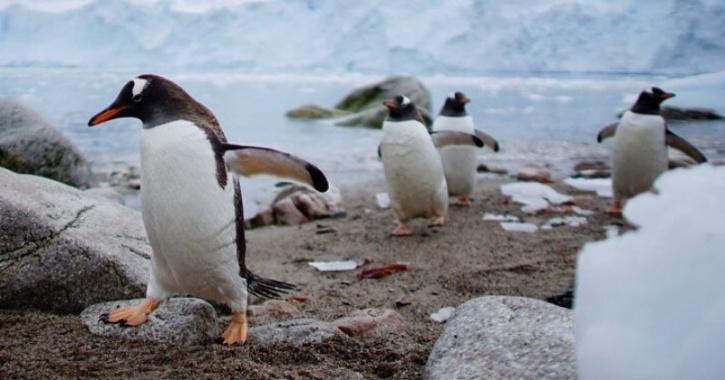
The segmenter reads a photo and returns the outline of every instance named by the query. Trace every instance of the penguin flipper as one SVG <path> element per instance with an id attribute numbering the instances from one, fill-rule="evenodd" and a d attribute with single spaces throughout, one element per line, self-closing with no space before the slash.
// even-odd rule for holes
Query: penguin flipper
<path id="1" fill-rule="evenodd" d="M 681 137 L 672 132 L 668 129 L 666 129 L 666 144 L 682 152 L 693 159 L 698 163 L 702 163 L 707 162 L 707 159 L 702 152 L 692 145 L 687 141 Z"/>
<path id="2" fill-rule="evenodd" d="M 606 126 L 601 130 L 600 131 L 597 136 L 597 142 L 600 143 L 604 140 L 606 139 L 614 136 L 616 132 L 618 126 L 618 122 L 616 122 Z"/>
<path id="3" fill-rule="evenodd" d="M 247 281 L 249 291 L 256 296 L 262 298 L 278 298 L 283 294 L 285 294 L 292 290 L 298 289 L 295 285 L 281 281 L 274 280 L 262 277 L 247 270 L 245 277 Z"/>
<path id="4" fill-rule="evenodd" d="M 472 145 L 478 147 L 484 147 L 484 142 L 480 138 L 474 135 L 462 132 L 446 131 L 435 131 L 431 133 L 431 137 L 435 146 L 439 148 L 454 145 Z"/>
<path id="5" fill-rule="evenodd" d="M 492 149 L 496 152 L 500 151 L 499 150 L 499 145 L 497 141 L 491 136 L 484 132 L 477 129 L 475 129 L 474 132 L 476 137 L 478 137 L 484 144 Z"/>
<path id="6" fill-rule="evenodd" d="M 223 144 L 224 158 L 228 170 L 245 177 L 267 174 L 296 180 L 309 185 L 321 192 L 326 192 L 330 186 L 323 172 L 314 165 L 302 159 L 286 153 L 264 147 L 246 146 L 231 144 Z"/>

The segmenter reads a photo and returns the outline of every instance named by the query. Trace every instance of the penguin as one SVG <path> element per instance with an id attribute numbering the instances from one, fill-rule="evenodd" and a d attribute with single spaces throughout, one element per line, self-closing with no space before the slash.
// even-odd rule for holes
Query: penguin
<path id="1" fill-rule="evenodd" d="M 275 297 L 294 288 L 291 284 L 262 277 L 251 272 L 245 264 L 246 252 L 241 191 L 238 179 L 227 171 L 240 175 L 272 174 L 291 178 L 310 185 L 319 191 L 327 191 L 328 185 L 326 177 L 317 167 L 303 160 L 285 153 L 266 148 L 229 144 L 218 121 L 212 112 L 172 81 L 157 75 L 145 74 L 132 79 L 124 85 L 114 102 L 89 120 L 88 125 L 92 127 L 113 119 L 128 117 L 139 119 L 142 123 L 140 142 L 140 164 L 143 181 L 141 192 L 143 222 L 152 248 L 151 271 L 144 301 L 137 305 L 111 310 L 102 317 L 107 323 L 119 323 L 129 326 L 138 326 L 146 321 L 150 313 L 171 296 L 184 294 L 225 304 L 232 310 L 231 323 L 222 335 L 223 343 L 229 345 L 246 342 L 248 326 L 246 316 L 248 292 L 263 297 Z"/>
<path id="2" fill-rule="evenodd" d="M 612 170 L 613 202 L 607 212 L 614 215 L 621 215 L 623 203 L 628 199 L 651 189 L 655 180 L 668 168 L 667 145 L 677 149 L 694 159 L 699 164 L 707 161 L 706 157 L 696 148 L 688 142 L 668 129 L 665 119 L 661 116 L 660 107 L 661 103 L 676 95 L 653 86 L 650 91 L 642 91 L 633 106 L 623 114 L 620 120 L 603 128 L 596 137 L 599 143 L 610 137 L 614 137 L 614 145 L 611 158 Z"/>
<path id="3" fill-rule="evenodd" d="M 431 226 L 443 226 L 448 207 L 448 191 L 441 161 L 436 148 L 451 145 L 471 145 L 482 147 L 484 143 L 476 136 L 460 132 L 442 131 L 429 134 L 414 103 L 406 96 L 396 96 L 395 98 L 384 101 L 383 105 L 388 108 L 389 114 L 383 123 L 383 139 L 377 151 L 382 160 L 387 185 L 392 207 L 398 220 L 398 225 L 390 234 L 394 236 L 404 236 L 411 235 L 412 231 L 407 224 L 410 219 L 419 217 L 431 218 Z"/>
<path id="4" fill-rule="evenodd" d="M 470 146 L 449 146 L 440 149 L 440 153 L 449 194 L 456 198 L 453 204 L 457 206 L 468 207 L 471 201 L 471 194 L 474 188 L 477 163 L 475 148 Z M 474 134 L 482 140 L 485 145 L 498 152 L 499 148 L 498 142 L 490 136 L 481 131 L 475 129 L 473 119 L 466 111 L 466 104 L 471 101 L 461 92 L 455 92 L 448 96 L 438 116 L 435 120 L 432 127 L 432 131 L 454 131 Z"/>

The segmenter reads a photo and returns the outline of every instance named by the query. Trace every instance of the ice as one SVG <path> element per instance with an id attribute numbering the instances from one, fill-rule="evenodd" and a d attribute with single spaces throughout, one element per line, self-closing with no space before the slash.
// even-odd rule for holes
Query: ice
<path id="1" fill-rule="evenodd" d="M 313 267 L 322 272 L 341 271 L 348 271 L 356 269 L 360 264 L 356 261 L 348 260 L 346 261 L 320 261 L 310 262 L 307 264 Z"/>
<path id="2" fill-rule="evenodd" d="M 549 230 L 555 227 L 563 226 L 578 227 L 587 224 L 587 218 L 580 216 L 565 216 L 563 217 L 555 217 L 550 219 L 543 225 L 541 227 L 542 230 Z"/>
<path id="3" fill-rule="evenodd" d="M 443 307 L 436 312 L 431 314 L 430 317 L 434 322 L 443 323 L 447 321 L 452 316 L 455 311 L 455 307 Z"/>
<path id="4" fill-rule="evenodd" d="M 510 222 L 501 222 L 500 224 L 502 228 L 506 231 L 513 232 L 523 232 L 532 233 L 538 230 L 538 226 L 532 223 Z"/>
<path id="5" fill-rule="evenodd" d="M 518 222 L 519 220 L 518 216 L 507 214 L 502 214 L 484 213 L 483 217 L 481 218 L 485 221 L 493 221 L 514 222 Z"/>
<path id="6" fill-rule="evenodd" d="M 443 73 L 466 75 L 499 72 L 580 72 L 695 74 L 725 69 L 725 5 L 721 0 L 673 0 L 651 1 L 625 0 L 521 0 L 511 1 L 489 0 L 445 2 L 436 0 L 419 0 L 414 2 L 346 1 L 246 0 L 201 2 L 188 0 L 84 0 L 56 1 L 0 0 L 0 65 L 23 66 L 143 67 L 147 70 L 178 68 L 206 69 L 210 67 L 251 72 L 316 72 L 320 71 L 381 73 L 402 72 L 420 75 Z"/>
<path id="7" fill-rule="evenodd" d="M 580 190 L 596 192 L 597 195 L 601 197 L 611 198 L 613 194 L 612 189 L 612 184 L 611 179 L 607 178 L 596 178 L 592 179 L 582 178 L 567 178 L 563 181 L 568 185 Z"/>
<path id="8" fill-rule="evenodd" d="M 725 225 L 722 220 L 725 213 L 725 168 L 703 165 L 689 169 L 679 169 L 665 173 L 655 183 L 658 194 L 646 193 L 629 201 L 623 215 L 640 229 L 608 238 L 604 241 L 586 244 L 578 258 L 575 310 L 576 347 L 579 377 L 583 379 L 722 379 L 725 372 L 725 361 L 721 359 L 725 348 L 725 275 Z"/>
<path id="9" fill-rule="evenodd" d="M 380 192 L 382 193 L 376 193 L 375 197 L 376 199 L 377 206 L 382 209 L 386 209 L 390 207 L 391 206 L 391 202 L 388 193 L 384 192 Z"/>
<path id="10" fill-rule="evenodd" d="M 502 194 L 512 197 L 513 201 L 524 204 L 522 210 L 529 213 L 533 213 L 548 208 L 551 204 L 558 205 L 571 200 L 571 197 L 557 192 L 549 186 L 540 183 L 532 182 L 517 182 L 500 185 Z"/>

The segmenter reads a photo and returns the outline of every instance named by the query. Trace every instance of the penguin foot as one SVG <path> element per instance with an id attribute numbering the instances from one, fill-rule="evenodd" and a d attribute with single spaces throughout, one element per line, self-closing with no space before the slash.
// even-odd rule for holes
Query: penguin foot
<path id="1" fill-rule="evenodd" d="M 614 200 L 611 205 L 605 212 L 610 215 L 612 216 L 621 217 L 622 215 L 622 205 L 620 201 L 616 200 Z"/>
<path id="2" fill-rule="evenodd" d="M 161 304 L 160 300 L 149 298 L 147 298 L 136 306 L 132 306 L 117 308 L 102 316 L 102 320 L 107 323 L 118 323 L 124 326 L 137 326 L 147 321 L 148 315 L 152 312 Z"/>
<path id="3" fill-rule="evenodd" d="M 459 196 L 455 198 L 455 199 L 452 203 L 453 206 L 462 207 L 470 207 L 472 203 L 471 202 L 471 198 L 467 196 Z"/>
<path id="4" fill-rule="evenodd" d="M 444 225 L 445 219 L 445 217 L 443 216 L 439 216 L 432 219 L 431 220 L 429 224 L 429 227 L 435 227 Z"/>
<path id="5" fill-rule="evenodd" d="M 394 229 L 391 233 L 392 236 L 409 236 L 413 234 L 413 231 L 406 225 L 402 223 L 400 223 L 397 228 Z"/>
<path id="6" fill-rule="evenodd" d="M 245 313 L 241 312 L 234 312 L 232 318 L 231 322 L 229 326 L 222 335 L 224 345 L 244 344 L 246 342 L 248 333 L 248 325 Z"/>

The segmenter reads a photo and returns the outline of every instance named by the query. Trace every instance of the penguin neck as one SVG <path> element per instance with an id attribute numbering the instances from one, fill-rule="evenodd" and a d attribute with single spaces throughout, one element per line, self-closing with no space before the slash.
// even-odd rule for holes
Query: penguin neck
<path id="1" fill-rule="evenodd" d="M 462 117 L 468 115 L 464 105 L 452 104 L 447 100 L 441 110 L 439 115 L 443 116 L 454 117 Z"/>
<path id="2" fill-rule="evenodd" d="M 631 112 L 639 114 L 657 115 L 661 114 L 660 104 L 653 101 L 644 101 L 640 98 L 630 109 Z"/>

